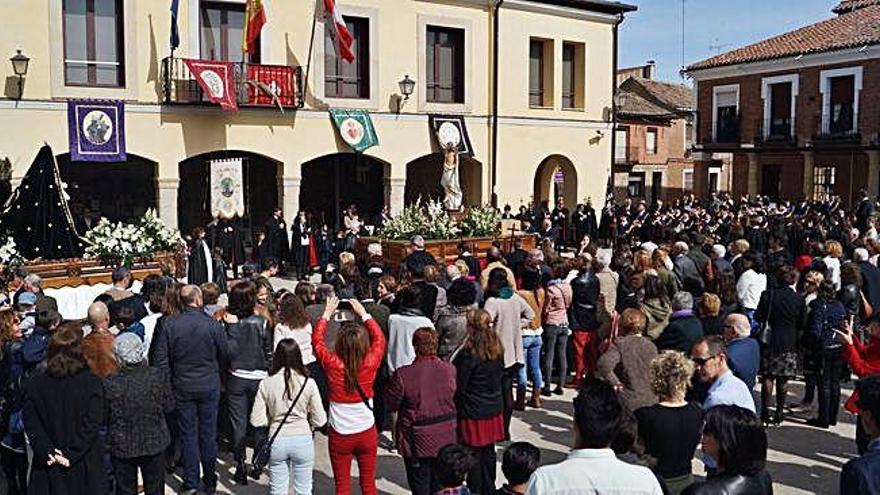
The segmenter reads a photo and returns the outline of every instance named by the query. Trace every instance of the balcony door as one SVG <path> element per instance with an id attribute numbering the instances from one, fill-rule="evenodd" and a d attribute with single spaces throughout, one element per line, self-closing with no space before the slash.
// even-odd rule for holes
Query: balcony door
<path id="1" fill-rule="evenodd" d="M 830 79 L 830 87 L 831 93 L 830 97 L 829 122 L 829 131 L 833 134 L 845 134 L 855 131 L 855 112 L 854 108 L 855 94 L 855 76 L 851 75 L 835 77 Z"/>
<path id="2" fill-rule="evenodd" d="M 787 137 L 791 135 L 791 126 L 792 82 L 783 82 L 770 85 L 770 97 L 769 136 L 774 137 Z"/>
<path id="3" fill-rule="evenodd" d="M 203 1 L 200 5 L 200 55 L 203 60 L 220 60 L 234 62 L 242 62 L 243 58 L 242 46 L 245 17 L 245 4 Z M 254 52 L 249 54 L 247 62 L 256 64 L 260 62 L 260 43 L 258 38 L 255 44 Z"/>
<path id="4" fill-rule="evenodd" d="M 720 143 L 734 143 L 739 141 L 738 94 L 738 88 L 716 91 L 715 95 L 715 142 Z"/>

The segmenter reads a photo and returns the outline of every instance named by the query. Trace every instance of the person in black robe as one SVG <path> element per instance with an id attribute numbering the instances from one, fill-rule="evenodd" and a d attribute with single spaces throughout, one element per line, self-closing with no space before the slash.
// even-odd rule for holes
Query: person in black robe
<path id="1" fill-rule="evenodd" d="M 334 249 L 334 240 L 327 224 L 323 224 L 316 240 L 319 261 L 322 272 L 326 268 L 333 255 Z"/>
<path id="2" fill-rule="evenodd" d="M 289 241 L 285 223 L 282 214 L 282 210 L 276 207 L 273 211 L 273 216 L 265 223 L 266 249 L 266 256 L 276 258 L 282 263 L 290 259 L 290 254 Z"/>
<path id="3" fill-rule="evenodd" d="M 208 234 L 209 244 L 212 249 L 220 248 L 222 257 L 227 266 L 231 266 L 233 270 L 233 274 L 237 276 L 239 266 L 246 262 L 244 250 L 244 243 L 242 231 L 234 220 L 224 219 L 216 219 L 208 225 Z"/>
<path id="4" fill-rule="evenodd" d="M 213 263 L 210 250 L 205 239 L 205 230 L 199 227 L 193 229 L 192 236 L 194 240 L 189 256 L 188 261 L 187 280 L 189 284 L 198 285 L 212 281 L 209 271 L 209 262 L 211 265 L 211 271 L 213 271 Z"/>
<path id="5" fill-rule="evenodd" d="M 571 235 L 569 231 L 570 219 L 570 212 L 564 205 L 564 198 L 562 197 L 557 198 L 556 206 L 552 211 L 550 217 L 552 224 L 557 230 L 558 235 L 557 248 L 569 244 Z"/>
<path id="6" fill-rule="evenodd" d="M 309 273 L 309 251 L 312 232 L 312 228 L 307 218 L 305 211 L 300 211 L 294 220 L 291 229 L 291 248 L 298 278 L 302 279 Z"/>
<path id="7" fill-rule="evenodd" d="M 216 246 L 213 250 L 213 281 L 220 289 L 221 293 L 227 293 L 227 265 L 224 260 L 222 248 Z"/>
<path id="8" fill-rule="evenodd" d="M 374 234 L 377 234 L 382 232 L 386 223 L 390 221 L 392 217 L 391 217 L 389 208 L 386 204 L 382 209 L 380 213 L 373 218 Z"/>

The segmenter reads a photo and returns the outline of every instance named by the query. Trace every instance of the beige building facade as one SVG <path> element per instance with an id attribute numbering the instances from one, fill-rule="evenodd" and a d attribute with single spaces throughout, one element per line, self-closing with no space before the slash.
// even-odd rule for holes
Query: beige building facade
<path id="1" fill-rule="evenodd" d="M 0 155 L 12 161 L 14 187 L 44 142 L 52 146 L 73 200 L 93 212 L 122 219 L 154 206 L 167 223 L 185 230 L 208 221 L 207 168 L 217 158 L 244 158 L 248 214 L 253 225 L 262 225 L 277 204 L 289 221 L 300 208 L 321 216 L 332 226 L 348 204 L 356 204 L 364 216 L 375 214 L 385 205 L 398 212 L 408 200 L 438 194 L 442 157 L 429 123 L 428 114 L 463 114 L 475 154 L 461 162 L 461 178 L 466 204 L 490 203 L 494 187 L 499 207 L 564 197 L 569 204 L 602 198 L 612 161 L 611 115 L 616 26 L 633 7 L 605 1 L 569 0 L 507 0 L 497 7 L 489 0 L 343 0 L 336 2 L 356 37 L 356 64 L 343 66 L 325 35 L 324 19 L 318 2 L 263 0 L 267 18 L 250 63 L 293 67 L 302 78 L 302 108 L 240 105 L 238 112 L 226 112 L 212 104 L 180 97 L 180 88 L 195 81 L 180 80 L 180 58 L 239 61 L 244 0 L 180 0 L 178 19 L 180 45 L 169 60 L 169 0 L 40 0 L 23 9 L 7 1 L 0 6 L 5 28 L 0 31 L 0 44 L 10 56 L 19 49 L 31 59 L 21 86 L 8 63 L 0 108 Z M 113 164 L 70 162 L 68 154 L 67 100 L 73 98 L 124 100 L 128 162 Z M 362 109 L 370 112 L 380 144 L 356 155 L 340 137 L 327 111 L 335 108 Z M 399 83 L 406 76 L 415 81 L 413 94 L 404 99 Z M 492 73 L 496 51 L 498 71 L 496 94 Z"/>

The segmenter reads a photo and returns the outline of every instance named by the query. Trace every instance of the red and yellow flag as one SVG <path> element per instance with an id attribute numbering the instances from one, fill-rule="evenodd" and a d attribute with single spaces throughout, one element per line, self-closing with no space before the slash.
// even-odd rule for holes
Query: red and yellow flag
<path id="1" fill-rule="evenodd" d="M 266 22 L 265 10 L 263 6 L 262 0 L 246 0 L 246 8 L 242 46 L 242 53 L 252 53 L 254 50 L 254 45 L 260 33 L 263 26 Z"/>

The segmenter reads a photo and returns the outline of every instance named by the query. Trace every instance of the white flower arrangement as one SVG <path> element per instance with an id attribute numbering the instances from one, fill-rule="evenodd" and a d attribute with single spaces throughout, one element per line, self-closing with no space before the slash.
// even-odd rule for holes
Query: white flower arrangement
<path id="1" fill-rule="evenodd" d="M 0 244 L 0 266 L 9 266 L 18 264 L 24 261 L 24 260 L 21 254 L 18 250 L 14 238 L 11 236 L 6 236 L 5 240 L 1 246 Z"/>
<path id="2" fill-rule="evenodd" d="M 178 232 L 168 228 L 151 208 L 137 223 L 131 224 L 121 222 L 113 223 L 102 217 L 99 222 L 83 236 L 90 244 L 85 251 L 86 256 L 98 258 L 104 264 L 110 266 L 124 265 L 131 266 L 136 262 L 148 259 L 158 252 L 163 251 L 174 251 L 184 244 Z"/>
<path id="3" fill-rule="evenodd" d="M 494 237 L 500 233 L 501 219 L 500 211 L 490 205 L 484 206 L 474 206 L 469 208 L 465 217 L 463 218 L 461 226 L 464 233 L 470 237 Z"/>
<path id="4" fill-rule="evenodd" d="M 415 235 L 421 235 L 427 239 L 436 240 L 448 240 L 455 239 L 461 236 L 472 237 L 494 237 L 500 233 L 500 213 L 496 208 L 489 206 L 477 206 L 469 208 L 466 214 L 462 219 L 460 224 L 448 213 L 442 203 L 437 200 L 429 200 L 423 203 L 420 198 L 416 203 L 406 206 L 403 211 L 386 223 L 383 229 L 383 235 L 386 239 L 395 240 L 409 240 Z"/>

